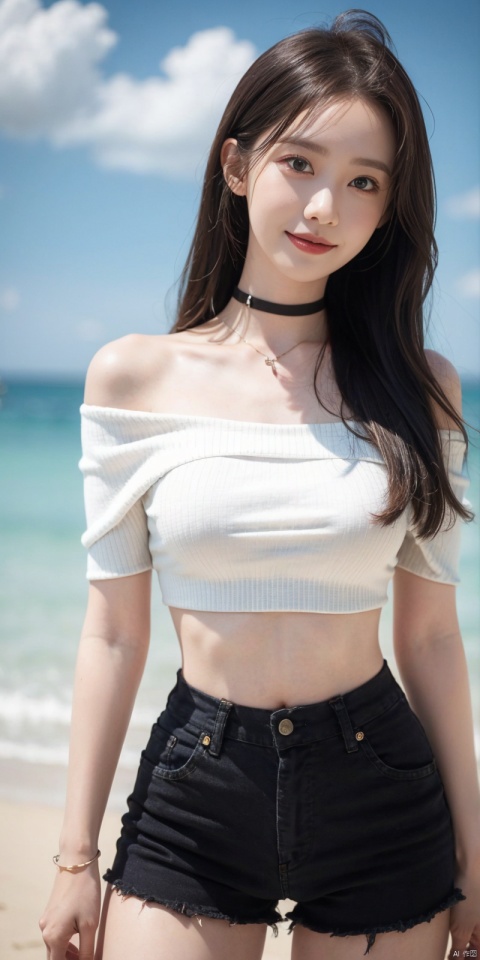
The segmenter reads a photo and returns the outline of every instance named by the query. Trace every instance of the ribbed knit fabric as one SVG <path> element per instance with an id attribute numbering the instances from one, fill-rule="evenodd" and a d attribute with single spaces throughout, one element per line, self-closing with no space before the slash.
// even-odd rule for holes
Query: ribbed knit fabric
<path id="1" fill-rule="evenodd" d="M 373 523 L 371 516 L 383 508 L 387 491 L 386 469 L 378 450 L 365 439 L 356 438 L 341 421 L 316 424 L 268 424 L 180 414 L 145 413 L 82 404 L 82 456 L 80 466 L 84 474 L 87 529 L 81 540 L 89 552 L 87 577 L 92 580 L 128 576 L 154 567 L 158 573 L 163 603 L 180 608 L 219 611 L 293 611 L 339 613 L 355 612 L 382 607 L 387 600 L 387 586 L 397 564 L 418 575 L 444 583 L 458 583 L 460 522 L 429 540 L 418 540 L 412 528 L 410 507 L 397 522 L 386 527 Z M 464 440 L 458 431 L 441 431 L 450 478 L 460 500 L 468 483 L 462 472 Z"/>

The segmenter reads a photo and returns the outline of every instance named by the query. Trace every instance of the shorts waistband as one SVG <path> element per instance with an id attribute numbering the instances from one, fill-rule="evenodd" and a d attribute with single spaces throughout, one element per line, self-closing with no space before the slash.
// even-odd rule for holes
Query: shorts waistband
<path id="1" fill-rule="evenodd" d="M 177 683 L 169 695 L 165 712 L 179 720 L 188 724 L 191 729 L 210 733 L 212 741 L 210 752 L 218 756 L 224 737 L 262 746 L 275 747 L 280 750 L 329 738 L 342 734 L 348 753 L 359 749 L 353 730 L 381 715 L 401 699 L 406 699 L 403 691 L 393 676 L 385 659 L 381 670 L 369 680 L 352 690 L 324 701 L 280 708 L 273 710 L 246 706 L 223 699 L 219 699 L 193 687 L 184 678 L 180 668 L 177 673 Z"/>

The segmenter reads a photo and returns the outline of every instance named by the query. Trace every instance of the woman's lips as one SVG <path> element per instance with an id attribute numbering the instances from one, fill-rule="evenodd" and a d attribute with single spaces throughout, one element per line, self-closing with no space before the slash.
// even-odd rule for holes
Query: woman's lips
<path id="1" fill-rule="evenodd" d="M 290 241 L 300 250 L 316 255 L 324 254 L 336 248 L 336 245 L 324 242 L 322 238 L 318 238 L 307 239 L 306 237 L 293 234 L 286 231 L 286 234 Z"/>

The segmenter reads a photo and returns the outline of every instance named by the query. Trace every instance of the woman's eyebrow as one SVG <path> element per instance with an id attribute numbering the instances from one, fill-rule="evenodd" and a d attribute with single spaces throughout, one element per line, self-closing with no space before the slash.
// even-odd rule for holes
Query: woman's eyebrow
<path id="1" fill-rule="evenodd" d="M 280 144 L 290 145 L 309 150 L 322 156 L 326 156 L 329 152 L 327 148 L 311 140 L 302 138 L 290 138 L 277 141 Z M 364 158 L 358 157 L 353 159 L 349 162 L 353 165 L 358 165 L 367 166 L 384 172 L 391 177 L 391 171 L 387 165 L 382 161 L 371 158 Z"/>
<path id="2" fill-rule="evenodd" d="M 388 176 L 392 175 L 390 170 L 386 164 L 382 161 L 371 158 L 354 158 L 351 162 L 351 164 L 356 165 L 367 166 L 385 172 Z"/>

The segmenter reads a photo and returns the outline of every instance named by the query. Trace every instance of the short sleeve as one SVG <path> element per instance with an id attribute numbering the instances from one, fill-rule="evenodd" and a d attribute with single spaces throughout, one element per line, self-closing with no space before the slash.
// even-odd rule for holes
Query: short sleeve
<path id="1" fill-rule="evenodd" d="M 138 439 L 135 434 L 126 437 L 119 429 L 117 421 L 106 414 L 103 419 L 97 412 L 93 413 L 83 405 L 81 409 L 82 415 L 82 457 L 79 464 L 84 480 L 84 497 L 87 528 L 82 537 L 82 544 L 88 549 L 86 575 L 88 580 L 111 579 L 143 572 L 152 568 L 147 520 L 143 505 L 141 482 L 136 482 L 141 454 L 138 448 Z"/>
<path id="2" fill-rule="evenodd" d="M 88 580 L 111 579 L 135 574 L 146 571 L 152 568 L 152 561 L 148 545 L 148 530 L 146 516 L 140 499 L 129 510 L 123 519 L 108 532 L 97 540 L 88 548 L 87 559 L 87 570 L 86 575 Z"/>
<path id="3" fill-rule="evenodd" d="M 426 539 L 419 538 L 410 522 L 407 531 L 397 556 L 397 565 L 410 572 L 430 580 L 455 585 L 459 583 L 459 562 L 463 521 L 457 515 L 451 520 L 447 509 L 447 517 L 442 527 L 434 537 Z M 441 430 L 444 457 L 452 489 L 463 505 L 469 507 L 470 505 L 465 495 L 469 482 L 464 470 L 465 443 L 460 432 Z"/>

